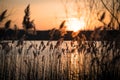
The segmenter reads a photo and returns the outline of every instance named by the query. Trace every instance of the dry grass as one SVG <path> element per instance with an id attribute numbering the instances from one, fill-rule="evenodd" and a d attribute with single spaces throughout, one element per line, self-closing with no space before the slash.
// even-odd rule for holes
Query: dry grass
<path id="1" fill-rule="evenodd" d="M 114 41 L 86 41 L 86 36 L 83 34 L 80 36 L 76 34 L 73 40 L 69 41 L 64 41 L 64 40 L 63 36 L 67 33 L 66 32 L 65 30 L 61 31 L 63 27 L 63 23 L 60 28 L 60 32 L 56 32 L 56 30 L 52 29 L 50 33 L 50 40 L 46 42 L 47 41 L 27 41 L 25 40 L 26 36 L 26 34 L 23 35 L 20 40 L 7 41 L 3 40 L 0 41 L 0 80 L 119 80 L 120 78 L 120 48 L 119 37 L 118 39 L 114 39 Z M 29 4 L 25 10 L 25 14 L 23 22 L 24 27 L 27 29 L 29 24 L 32 22 L 28 20 L 27 24 L 26 21 L 29 17 Z M 94 29 L 94 32 L 90 35 L 91 40 L 93 39 L 97 39 L 102 36 L 100 36 L 100 31 L 101 27 Z M 52 41 L 53 36 L 57 33 L 61 36 L 58 41 Z M 2 14 L 3 16 L 2 18 L 0 14 L 0 20 L 1 22 L 3 18 L 4 20 L 4 15 L 6 12 L 5 10 Z M 7 22 L 5 27 L 8 28 L 10 27 L 10 20 Z M 104 15 L 102 15 L 101 20 L 103 19 Z M 119 34 L 118 37 L 120 36 Z"/>
<path id="2" fill-rule="evenodd" d="M 25 41 L 24 40 L 23 45 L 16 46 L 18 42 L 19 41 L 16 41 L 13 43 L 10 42 L 5 44 L 6 45 L 1 44 L 0 61 L 0 66 L 1 64 L 0 71 L 0 79 L 4 80 L 22 80 L 32 80 L 30 79 L 39 80 L 67 80 L 65 79 L 72 80 L 80 80 L 84 79 L 89 80 L 89 79 L 93 80 L 109 79 L 119 79 L 120 73 L 120 67 L 119 69 L 120 61 L 119 63 L 120 58 L 119 49 L 117 49 L 115 45 L 115 41 L 111 42 L 105 42 L 107 41 L 99 42 L 91 41 L 81 42 L 83 43 L 78 45 L 77 42 L 72 42 L 72 46 L 70 45 L 71 41 L 65 41 L 60 45 L 58 47 L 54 47 L 59 43 L 51 41 L 49 46 L 47 43 L 49 42 L 37 41 L 39 42 L 29 41 Z M 51 46 L 51 45 L 53 45 L 52 49 Z M 41 45 L 41 49 L 39 48 Z M 45 45 L 46 48 L 44 48 Z M 66 44 L 67 42 L 67 46 Z M 37 43 L 37 47 L 36 45 Z"/>

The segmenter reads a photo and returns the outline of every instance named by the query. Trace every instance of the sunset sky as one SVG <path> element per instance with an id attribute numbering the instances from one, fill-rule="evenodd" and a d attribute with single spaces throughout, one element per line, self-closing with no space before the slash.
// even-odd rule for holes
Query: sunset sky
<path id="1" fill-rule="evenodd" d="M 103 7 L 99 1 L 100 0 L 96 0 L 97 5 L 94 5 L 95 9 L 93 8 L 94 9 L 92 13 L 92 16 L 90 14 L 90 11 L 88 5 L 89 5 L 87 1 L 90 1 L 88 0 L 80 0 L 80 1 L 79 0 L 0 0 L 0 13 L 6 9 L 8 9 L 8 15 L 9 15 L 8 19 L 12 19 L 12 23 L 11 28 L 12 26 L 12 25 L 17 24 L 21 30 L 22 26 L 22 22 L 24 15 L 24 9 L 28 6 L 26 5 L 30 4 L 30 10 L 31 14 L 30 16 L 31 20 L 34 19 L 34 22 L 36 26 L 36 29 L 43 30 L 54 28 L 59 28 L 60 23 L 64 20 L 66 20 L 65 3 L 66 5 L 66 7 L 68 11 L 68 17 L 73 18 L 78 17 L 82 17 L 86 21 L 91 18 L 90 17 L 90 16 L 93 18 L 91 20 L 93 20 L 92 23 L 90 23 L 92 27 L 90 27 L 91 30 L 94 26 L 103 25 L 102 23 L 94 19 L 97 19 L 97 14 L 96 16 L 97 11 L 101 11 L 104 10 Z M 105 19 L 106 23 L 107 23 L 111 20 L 109 19 L 110 15 L 108 13 Z M 79 2 L 80 3 L 75 3 L 75 1 L 78 1 L 79 1 Z M 65 1 L 66 1 L 68 2 L 66 3 Z M 94 14 L 95 12 L 95 16 Z M 81 10 L 78 10 L 79 9 Z"/>
<path id="2" fill-rule="evenodd" d="M 36 28 L 39 29 L 43 30 L 45 29 L 49 29 L 54 28 L 52 27 L 58 28 L 61 21 L 63 21 L 65 17 L 65 13 L 63 5 L 61 2 L 61 0 L 50 0 L 52 1 L 48 0 L 0 0 L 0 7 L 2 10 L 0 12 L 5 9 L 8 9 L 8 14 L 10 14 L 9 18 L 12 19 L 12 24 L 16 24 L 20 27 L 18 28 L 22 28 L 22 21 L 24 14 L 24 10 L 29 3 L 30 5 L 31 17 L 31 21 L 33 18 L 35 21 Z"/>

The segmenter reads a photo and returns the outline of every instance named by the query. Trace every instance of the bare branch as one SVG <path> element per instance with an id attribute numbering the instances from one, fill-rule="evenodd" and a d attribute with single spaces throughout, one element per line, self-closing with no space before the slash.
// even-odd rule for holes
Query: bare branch
<path id="1" fill-rule="evenodd" d="M 120 28 L 120 23 L 118 19 L 109 9 L 106 5 L 103 0 L 101 0 L 101 1 L 103 5 L 112 16 L 117 22 L 119 25 L 119 30 Z"/>

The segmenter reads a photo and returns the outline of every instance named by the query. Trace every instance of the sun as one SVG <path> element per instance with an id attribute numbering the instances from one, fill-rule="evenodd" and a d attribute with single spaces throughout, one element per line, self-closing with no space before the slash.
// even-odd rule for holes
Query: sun
<path id="1" fill-rule="evenodd" d="M 84 29 L 85 25 L 84 19 L 83 18 L 77 19 L 79 18 L 68 18 L 65 24 L 66 27 L 67 25 L 67 29 L 68 31 L 72 31 L 76 32 L 80 30 Z"/>

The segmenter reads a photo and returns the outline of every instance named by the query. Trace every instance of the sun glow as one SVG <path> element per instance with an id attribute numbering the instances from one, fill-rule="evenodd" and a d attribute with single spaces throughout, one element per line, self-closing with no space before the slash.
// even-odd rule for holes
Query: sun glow
<path id="1" fill-rule="evenodd" d="M 85 25 L 84 19 L 81 17 L 80 19 L 76 18 L 68 18 L 68 19 L 65 24 L 67 26 L 67 30 L 76 32 L 80 30 L 84 29 Z"/>

